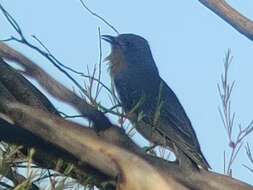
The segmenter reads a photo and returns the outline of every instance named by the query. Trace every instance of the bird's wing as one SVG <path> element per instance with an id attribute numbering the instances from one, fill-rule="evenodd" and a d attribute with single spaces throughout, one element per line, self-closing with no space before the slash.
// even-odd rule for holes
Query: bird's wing
<path id="1" fill-rule="evenodd" d="M 185 112 L 176 95 L 161 78 L 161 87 L 160 94 L 158 100 L 161 105 L 157 107 L 160 108 L 159 118 L 157 123 L 154 124 L 155 129 L 159 131 L 179 148 L 190 158 L 198 165 L 202 166 L 204 168 L 211 168 L 202 153 L 200 147 L 197 137 L 189 119 Z M 156 111 L 157 109 L 152 108 Z"/>
<path id="2" fill-rule="evenodd" d="M 189 147 L 194 147 L 198 149 L 199 145 L 194 129 L 193 129 L 190 121 L 178 99 L 176 95 L 175 94 L 164 81 L 162 81 L 161 100 L 161 104 L 160 116 L 161 122 L 165 123 L 160 125 L 161 130 L 165 132 L 171 129 L 167 129 L 169 128 L 173 128 L 175 132 L 174 136 L 175 138 L 175 135 L 180 139 L 181 143 L 188 144 Z"/>

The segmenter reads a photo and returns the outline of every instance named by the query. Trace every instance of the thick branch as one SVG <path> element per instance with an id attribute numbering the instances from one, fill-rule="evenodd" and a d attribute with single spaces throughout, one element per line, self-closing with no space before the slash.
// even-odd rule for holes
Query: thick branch
<path id="1" fill-rule="evenodd" d="M 24 73 L 29 76 L 37 80 L 39 84 L 47 90 L 51 95 L 60 100 L 64 102 L 69 104 L 78 110 L 83 116 L 88 118 L 94 122 L 94 126 L 99 130 L 112 126 L 112 125 L 108 118 L 104 116 L 104 114 L 99 111 L 94 107 L 86 102 L 86 100 L 78 96 L 70 90 L 65 87 L 49 75 L 41 68 L 35 64 L 29 59 L 20 53 L 3 43 L 0 43 L 0 57 L 3 57 L 9 60 L 14 61 L 20 64 L 20 66 L 24 68 Z"/>
<path id="2" fill-rule="evenodd" d="M 60 167 L 58 171 L 63 173 L 69 162 L 73 164 L 79 168 L 74 168 L 70 174 L 70 176 L 76 179 L 81 183 L 87 178 L 92 179 L 91 183 L 98 185 L 103 181 L 108 179 L 108 177 L 91 167 L 86 165 L 78 165 L 78 160 L 61 149 L 49 143 L 42 138 L 35 135 L 29 131 L 22 128 L 19 125 L 8 122 L 6 120 L 0 119 L 0 139 L 6 142 L 14 144 L 22 145 L 25 147 L 21 149 L 22 153 L 26 155 L 29 149 L 33 147 L 37 150 L 34 155 L 33 159 L 37 165 L 43 168 L 55 169 L 57 164 L 58 160 L 64 158 L 64 164 Z M 38 108 L 54 114 L 58 115 L 56 110 L 47 98 L 35 87 L 21 75 L 1 60 L 0 63 L 0 90 L 3 96 L 10 101 L 14 102 L 18 101 L 30 106 Z"/>
<path id="3" fill-rule="evenodd" d="M 88 163 L 111 177 L 118 177 L 119 181 L 119 189 L 134 189 L 138 190 L 145 189 L 149 190 L 154 189 L 168 190 L 169 189 L 188 189 L 171 178 L 170 176 L 164 177 L 166 175 L 161 171 L 159 171 L 147 162 L 138 156 L 132 153 L 127 151 L 123 148 L 116 146 L 101 138 L 89 128 L 84 127 L 65 120 L 59 117 L 51 115 L 40 110 L 31 108 L 24 105 L 9 102 L 1 96 L 1 107 L 5 114 L 12 118 L 16 123 L 40 137 L 55 145 L 60 147 L 74 156 L 83 164 Z M 148 181 L 142 176 L 146 176 L 149 180 Z"/>
<path id="4" fill-rule="evenodd" d="M 232 26 L 239 32 L 244 35 L 251 40 L 253 40 L 253 22 L 249 19 L 234 9 L 224 0 L 200 0 L 198 1 L 211 10 L 228 23 Z"/>
<path id="5" fill-rule="evenodd" d="M 132 189 L 150 189 L 147 187 L 152 187 L 152 189 L 157 189 L 156 184 L 159 184 L 159 189 L 195 189 L 218 190 L 236 189 L 245 190 L 253 190 L 250 186 L 241 182 L 225 176 L 205 171 L 197 171 L 190 173 L 186 173 L 179 168 L 177 164 L 173 164 L 151 156 L 139 154 L 134 154 L 121 147 L 114 145 L 97 135 L 92 129 L 81 126 L 65 120 L 59 117 L 51 115 L 45 112 L 22 105 L 13 103 L 8 103 L 8 101 L 1 97 L 1 107 L 6 115 L 7 114 L 16 123 L 40 137 L 43 138 L 52 144 L 60 147 L 78 159 L 80 163 L 91 165 L 106 174 L 114 178 L 117 176 L 120 177 L 120 185 L 122 185 L 122 189 L 128 189 L 129 185 L 135 187 Z M 149 179 L 148 182 L 143 182 L 146 176 Z"/>

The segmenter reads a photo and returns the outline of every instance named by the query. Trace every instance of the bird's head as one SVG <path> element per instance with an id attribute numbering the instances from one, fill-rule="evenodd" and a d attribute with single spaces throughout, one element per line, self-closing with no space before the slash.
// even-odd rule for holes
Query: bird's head
<path id="1" fill-rule="evenodd" d="M 123 66 L 128 67 L 132 67 L 130 66 L 136 67 L 145 65 L 146 66 L 147 66 L 154 63 L 150 48 L 148 43 L 147 40 L 140 36 L 133 34 L 121 34 L 117 36 L 104 35 L 103 34 L 102 39 L 110 43 L 112 48 L 111 54 L 107 57 L 107 60 L 109 60 L 113 69 L 113 67 L 118 67 L 122 68 Z"/>
<path id="2" fill-rule="evenodd" d="M 103 39 L 108 42 L 112 45 L 112 48 L 120 48 L 123 52 L 128 53 L 131 51 L 135 50 L 136 51 L 140 51 L 146 48 L 147 49 L 149 49 L 149 46 L 147 40 L 146 41 L 143 37 L 133 34 L 121 34 L 117 36 L 103 35 L 102 38 Z"/>

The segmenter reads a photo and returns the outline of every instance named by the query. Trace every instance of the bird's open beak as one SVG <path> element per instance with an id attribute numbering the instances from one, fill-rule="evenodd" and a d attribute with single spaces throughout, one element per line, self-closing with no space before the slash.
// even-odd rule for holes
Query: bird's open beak
<path id="1" fill-rule="evenodd" d="M 112 45 L 118 44 L 117 43 L 116 37 L 108 35 L 102 35 L 101 38 L 106 41 Z"/>

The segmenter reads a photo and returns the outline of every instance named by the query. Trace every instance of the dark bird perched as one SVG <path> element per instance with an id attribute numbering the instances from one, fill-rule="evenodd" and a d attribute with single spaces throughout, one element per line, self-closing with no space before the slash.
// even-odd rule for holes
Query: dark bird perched
<path id="1" fill-rule="evenodd" d="M 140 36 L 132 34 L 121 34 L 115 37 L 107 35 L 103 35 L 101 38 L 110 43 L 112 48 L 111 53 L 107 58 L 110 63 L 110 72 L 124 110 L 130 117 L 131 122 L 135 124 L 138 131 L 146 138 L 156 144 L 169 147 L 175 154 L 179 163 L 182 167 L 192 165 L 206 169 L 211 168 L 202 153 L 196 135 L 189 119 L 175 94 L 163 80 L 160 76 L 151 52 L 148 42 Z"/>

